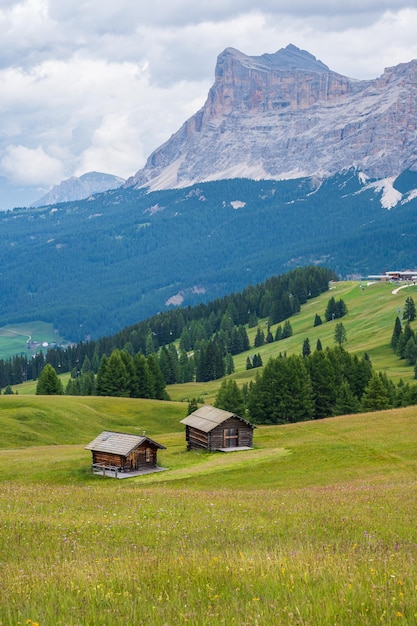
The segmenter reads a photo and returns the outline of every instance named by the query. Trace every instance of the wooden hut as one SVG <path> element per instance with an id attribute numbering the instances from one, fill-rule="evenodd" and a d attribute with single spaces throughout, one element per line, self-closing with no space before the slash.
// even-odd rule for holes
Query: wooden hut
<path id="1" fill-rule="evenodd" d="M 157 450 L 166 448 L 148 437 L 117 432 L 108 431 L 104 431 L 84 448 L 92 452 L 92 464 L 93 470 L 106 469 L 110 471 L 130 472 L 134 471 L 136 472 L 153 470 L 157 470 Z"/>
<path id="2" fill-rule="evenodd" d="M 180 422 L 186 425 L 186 433 L 187 449 L 205 449 L 209 451 L 229 451 L 241 449 L 248 449 L 252 448 L 253 440 L 253 430 L 255 427 L 246 420 L 233 413 L 207 405 L 204 405 L 186 417 Z"/>

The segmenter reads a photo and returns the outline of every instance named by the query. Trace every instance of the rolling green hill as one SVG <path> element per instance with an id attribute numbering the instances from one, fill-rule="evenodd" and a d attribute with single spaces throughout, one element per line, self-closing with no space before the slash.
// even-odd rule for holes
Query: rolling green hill
<path id="1" fill-rule="evenodd" d="M 415 406 L 398 410 L 256 429 L 254 450 L 229 454 L 188 453 L 180 423 L 183 405 L 154 401 L 57 397 L 9 398 L 0 396 L 0 420 L 3 448 L 0 452 L 0 551 L 1 557 L 0 622 L 10 624 L 120 626 L 129 623 L 218 625 L 264 624 L 357 625 L 416 623 L 417 534 L 415 520 L 415 488 L 417 457 L 417 423 Z M 90 474 L 91 457 L 83 446 L 104 427 L 133 432 L 138 423 L 167 447 L 158 460 L 168 471 L 121 481 Z"/>
<path id="2" fill-rule="evenodd" d="M 170 307 L 170 302 L 182 300 L 185 306 L 212 300 L 296 267 L 315 264 L 331 267 L 342 277 L 380 272 L 384 268 L 415 266 L 416 199 L 411 196 L 408 201 L 387 212 L 380 204 L 381 192 L 364 187 L 354 172 L 327 179 L 318 189 L 310 179 L 282 181 L 255 181 L 237 179 L 199 184 L 189 188 L 148 193 L 144 190 L 119 189 L 78 201 L 40 208 L 21 209 L 5 212 L 0 216 L 0 264 L 5 270 L 0 276 L 0 326 L 39 320 L 51 323 L 66 340 L 77 341 L 108 335 Z M 403 176 L 400 181 L 402 190 L 415 183 Z"/>
<path id="3" fill-rule="evenodd" d="M 385 372 L 389 378 L 398 383 L 400 379 L 410 382 L 414 380 L 414 369 L 396 356 L 391 347 L 390 343 L 396 316 L 400 316 L 407 295 L 417 299 L 417 284 L 398 289 L 398 285 L 384 282 L 343 281 L 333 284 L 330 291 L 310 300 L 301 307 L 301 312 L 290 318 L 293 336 L 280 341 L 253 348 L 234 357 L 235 373 L 232 375 L 240 385 L 255 377 L 257 369 L 246 371 L 246 360 L 248 355 L 259 352 L 265 365 L 268 358 L 282 354 L 301 354 L 304 339 L 308 338 L 313 351 L 319 338 L 324 348 L 335 346 L 334 336 L 335 322 L 324 322 L 324 314 L 329 298 L 333 296 L 338 300 L 343 299 L 348 307 L 348 314 L 341 320 L 346 330 L 348 340 L 344 345 L 345 349 L 353 354 L 363 355 L 365 351 L 369 355 L 375 370 Z M 200 397 L 208 403 L 213 401 L 220 384 L 219 380 L 206 383 L 187 383 L 169 386 L 168 391 L 173 400 L 185 401 L 192 397 Z M 248 334 L 252 347 L 257 328 L 248 329 Z M 320 315 L 324 324 L 314 327 L 315 314 Z M 260 320 L 260 326 L 266 329 L 267 320 Z M 275 335 L 277 324 L 270 328 Z M 412 326 L 417 327 L 415 321 Z"/>
<path id="4" fill-rule="evenodd" d="M 253 450 L 228 454 L 187 452 L 181 420 L 186 410 L 185 403 L 122 398 L 24 395 L 22 384 L 17 395 L 0 397 L 0 623 L 4 625 L 23 623 L 42 626 L 96 626 L 138 623 L 208 626 L 278 625 L 363 626 L 417 623 L 417 543 L 415 490 L 417 461 L 417 407 L 338 417 L 281 426 L 260 426 L 255 430 Z M 291 320 L 294 336 L 259 348 L 264 361 L 280 352 L 300 353 L 303 339 L 308 336 L 312 347 L 319 337 L 324 345 L 333 345 L 334 321 L 313 327 L 315 313 L 323 314 L 330 294 L 347 302 L 348 315 L 342 319 L 348 334 L 347 349 L 356 353 L 369 352 L 375 368 L 387 371 L 394 379 L 411 377 L 412 371 L 394 356 L 389 345 L 394 321 L 407 296 L 416 294 L 414 285 L 394 294 L 392 285 L 379 283 L 360 287 L 358 282 L 335 283 L 332 290 L 308 302 Z M 167 471 L 121 480 L 91 475 L 91 454 L 83 447 L 103 429 L 146 433 L 167 447 L 157 457 Z M 211 402 L 221 381 L 170 387 L 170 395 L 177 400 L 197 394 Z M 246 370 L 244 353 L 236 357 L 236 380 L 244 382 L 255 372 Z"/>

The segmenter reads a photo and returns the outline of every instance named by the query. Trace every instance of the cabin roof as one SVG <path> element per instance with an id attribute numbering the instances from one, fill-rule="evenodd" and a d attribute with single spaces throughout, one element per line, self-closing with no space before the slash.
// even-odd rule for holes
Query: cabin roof
<path id="1" fill-rule="evenodd" d="M 180 421 L 182 423 L 204 432 L 209 432 L 227 420 L 233 417 L 238 419 L 250 426 L 252 428 L 256 428 L 252 424 L 243 418 L 231 412 L 208 405 L 204 405 Z"/>
<path id="2" fill-rule="evenodd" d="M 98 452 L 104 452 L 126 456 L 146 441 L 153 444 L 160 449 L 166 449 L 164 446 L 145 436 L 141 436 L 111 431 L 104 431 L 99 435 L 86 446 L 85 449 Z"/>

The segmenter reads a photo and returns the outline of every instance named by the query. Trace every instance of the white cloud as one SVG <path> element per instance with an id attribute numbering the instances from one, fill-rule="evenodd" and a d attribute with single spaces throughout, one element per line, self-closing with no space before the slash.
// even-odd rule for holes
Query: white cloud
<path id="1" fill-rule="evenodd" d="M 291 43 L 309 51 L 336 71 L 357 78 L 373 78 L 381 74 L 385 67 L 417 58 L 415 27 L 417 16 L 416 0 L 318 0 L 313 3 L 308 0 L 259 0 L 255 6 L 252 0 L 154 0 L 144 6 L 144 0 L 88 0 L 75 4 L 69 0 L 0 0 L 0 111 L 2 122 L 0 129 L 0 173 L 20 182 L 54 185 L 61 174 L 63 178 L 90 170 L 101 170 L 127 177 L 141 167 L 147 157 L 202 105 L 213 81 L 216 57 L 225 47 L 232 46 L 249 55 L 273 52 Z"/>
<path id="2" fill-rule="evenodd" d="M 51 184 L 51 181 L 59 182 L 62 178 L 64 174 L 64 167 L 61 161 L 49 155 L 40 147 L 33 149 L 29 149 L 21 145 L 17 146 L 12 145 L 7 147 L 6 153 L 1 160 L 0 165 L 3 174 L 10 177 L 16 184 L 31 185 L 40 185 Z"/>

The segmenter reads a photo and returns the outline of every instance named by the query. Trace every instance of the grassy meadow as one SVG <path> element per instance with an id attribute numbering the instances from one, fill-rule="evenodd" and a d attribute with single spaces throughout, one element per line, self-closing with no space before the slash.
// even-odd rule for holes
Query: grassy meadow
<path id="1" fill-rule="evenodd" d="M 336 625 L 415 624 L 417 620 L 417 535 L 416 512 L 417 449 L 417 411 L 416 407 L 281 426 L 258 427 L 255 431 L 255 447 L 251 451 L 215 454 L 186 452 L 181 420 L 185 404 L 113 398 L 95 398 L 0 396 L 0 625 L 24 624 L 44 626 L 123 626 L 130 623 L 160 625 Z M 159 464 L 169 470 L 122 481 L 90 474 L 91 456 L 83 447 L 101 430 L 145 431 L 168 448 L 159 453 Z"/>
<path id="2" fill-rule="evenodd" d="M 170 386 L 171 402 L 99 397 L 35 396 L 36 382 L 17 385 L 18 395 L 0 395 L 0 626 L 124 626 L 128 624 L 159 626 L 234 626 L 336 626 L 415 625 L 417 621 L 417 407 L 277 426 L 258 427 L 254 433 L 254 450 L 229 453 L 187 452 L 181 419 L 186 415 L 186 400 L 198 396 L 211 403 L 221 381 Z M 417 297 L 414 285 L 393 295 L 393 285 L 379 283 L 362 288 L 354 281 L 335 284 L 332 291 L 308 302 L 292 320 L 293 337 L 257 348 L 264 362 L 282 352 L 299 354 L 306 336 L 313 350 L 319 337 L 324 347 L 334 345 L 334 322 L 313 328 L 315 313 L 323 315 L 330 295 L 345 301 L 349 311 L 343 322 L 347 332 L 346 350 L 356 353 L 369 352 L 374 368 L 385 372 L 395 380 L 413 381 L 413 370 L 395 357 L 389 345 L 396 316 L 408 295 Z M 104 429 L 149 435 L 168 448 L 158 452 L 158 461 L 167 471 L 121 480 L 91 475 L 91 453 L 83 447 Z M 255 350 L 235 357 L 235 378 L 241 385 L 257 372 L 245 370 L 246 357 Z M 252 344 L 256 329 L 248 330 Z"/>
<path id="3" fill-rule="evenodd" d="M 264 365 L 271 356 L 275 357 L 281 354 L 301 354 L 304 339 L 308 337 L 312 352 L 320 338 L 323 348 L 335 346 L 334 336 L 335 324 L 341 320 L 346 330 L 347 340 L 343 347 L 353 354 L 362 355 L 367 352 L 376 371 L 382 371 L 397 384 L 401 378 L 405 382 L 412 382 L 414 378 L 414 368 L 408 366 L 393 353 L 390 344 L 396 316 L 401 317 L 406 297 L 410 296 L 417 302 L 417 285 L 412 285 L 399 289 L 395 294 L 396 286 L 390 283 L 380 282 L 370 283 L 355 281 L 343 281 L 332 285 L 331 290 L 309 301 L 301 307 L 301 312 L 289 318 L 294 334 L 286 339 L 249 350 L 234 357 L 235 371 L 233 376 L 240 385 L 255 377 L 257 369 L 246 371 L 246 360 L 248 356 L 260 352 Z M 207 383 L 187 383 L 179 385 L 173 385 L 168 388 L 171 399 L 181 401 L 194 397 L 200 397 L 207 403 L 212 403 L 216 395 L 219 385 L 219 381 L 211 381 Z M 349 314 L 335 322 L 325 322 L 324 314 L 328 301 L 333 296 L 336 300 L 343 299 L 347 306 Z M 248 336 L 253 347 L 257 327 L 248 330 Z M 323 321 L 322 325 L 314 327 L 314 318 L 317 313 Z M 260 325 L 266 334 L 268 320 L 261 320 Z M 270 328 L 274 336 L 278 325 L 274 325 Z M 417 322 L 411 325 L 416 328 Z"/>
<path id="4" fill-rule="evenodd" d="M 0 358 L 7 359 L 16 355 L 25 354 L 29 356 L 41 350 L 45 351 L 48 348 L 42 347 L 42 343 L 53 343 L 62 344 L 62 338 L 54 329 L 52 324 L 40 321 L 12 324 L 10 324 L 0 327 Z M 31 340 L 40 344 L 29 351 L 27 347 L 27 342 Z"/>

